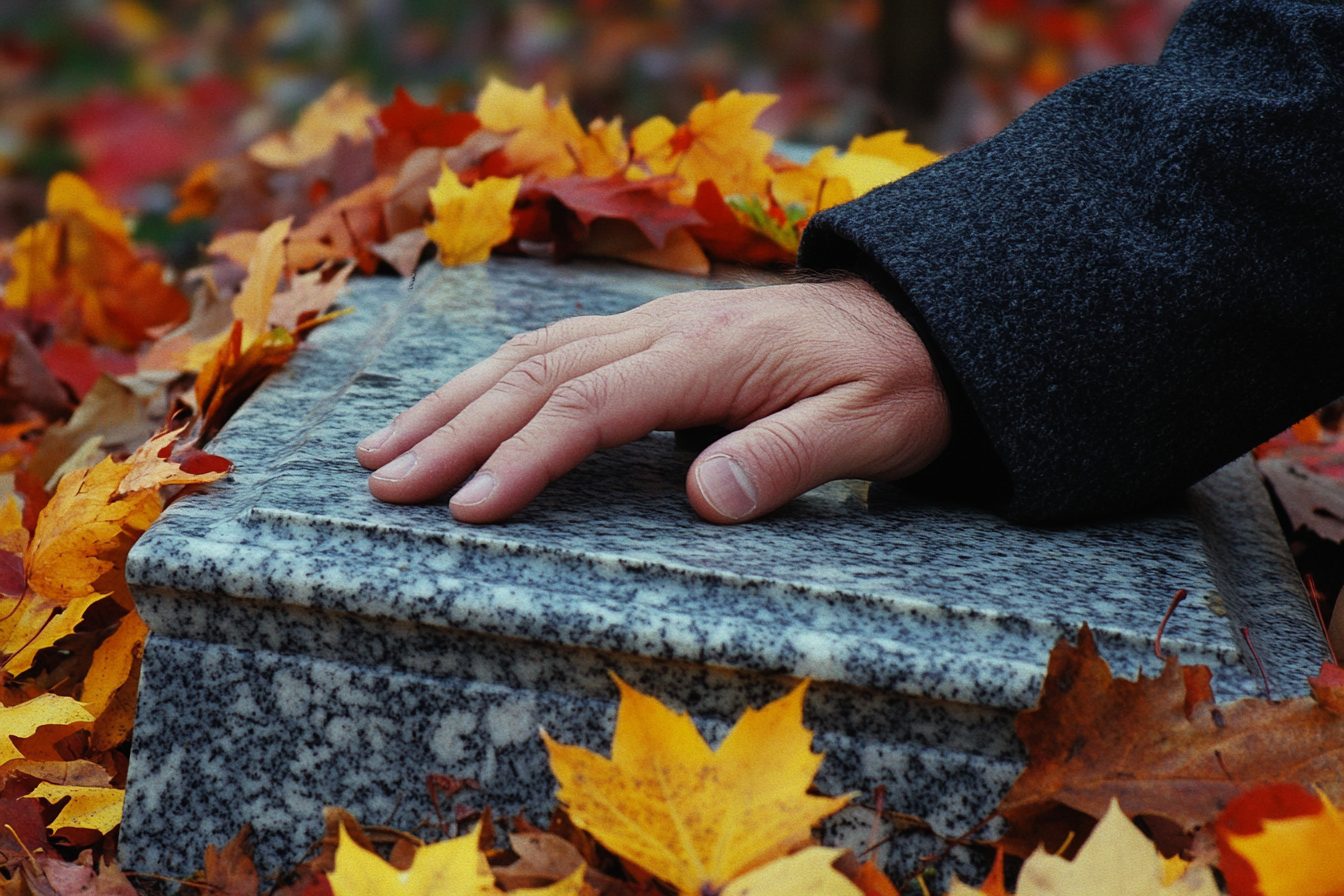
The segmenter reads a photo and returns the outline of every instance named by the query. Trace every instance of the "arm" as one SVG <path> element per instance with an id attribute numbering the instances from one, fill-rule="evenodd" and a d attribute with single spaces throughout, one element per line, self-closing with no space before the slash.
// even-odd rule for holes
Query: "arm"
<path id="1" fill-rule="evenodd" d="M 954 443 L 925 478 L 976 480 L 1017 517 L 1043 520 L 1125 510 L 1174 493 L 1344 392 L 1344 300 L 1344 4 L 1265 0 L 1196 0 L 1174 32 L 1158 65 L 1115 67 L 1074 82 L 1040 102 L 997 137 L 817 217 L 804 236 L 800 259 L 804 266 L 853 270 L 884 291 L 928 343 L 954 409 Z"/>

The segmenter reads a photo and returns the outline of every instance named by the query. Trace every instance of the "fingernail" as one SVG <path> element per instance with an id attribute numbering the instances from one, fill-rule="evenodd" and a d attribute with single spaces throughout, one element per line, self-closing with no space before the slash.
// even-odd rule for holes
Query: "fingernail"
<path id="1" fill-rule="evenodd" d="M 480 471 L 455 494 L 449 503 L 462 506 L 470 506 L 478 504 L 487 499 L 493 492 L 497 481 L 495 476 L 488 472 Z"/>
<path id="2" fill-rule="evenodd" d="M 395 424 L 390 424 L 360 441 L 357 446 L 358 450 L 365 451 L 371 451 L 376 450 L 385 444 L 395 431 Z"/>
<path id="3" fill-rule="evenodd" d="M 372 474 L 372 478 L 385 481 L 397 481 L 402 479 L 412 471 L 418 462 L 414 451 L 409 451 L 380 468 Z"/>
<path id="4" fill-rule="evenodd" d="M 714 455 L 697 466 L 696 477 L 700 489 L 707 502 L 723 516 L 736 520 L 744 518 L 754 511 L 757 505 L 757 492 L 754 484 L 743 467 L 728 455 Z"/>

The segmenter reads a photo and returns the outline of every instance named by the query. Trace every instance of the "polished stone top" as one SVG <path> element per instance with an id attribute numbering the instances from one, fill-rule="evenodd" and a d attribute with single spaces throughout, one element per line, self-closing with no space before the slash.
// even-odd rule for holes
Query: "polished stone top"
<path id="1" fill-rule="evenodd" d="M 547 489 L 534 505 L 502 525 L 457 524 L 444 502 L 412 507 L 381 504 L 369 496 L 354 442 L 517 332 L 578 313 L 609 313 L 705 283 L 621 265 L 494 259 L 485 264 L 447 270 L 429 262 L 411 279 L 368 278 L 351 286 L 343 300 L 356 311 L 320 328 L 293 361 L 261 389 L 210 447 L 237 464 L 233 475 L 172 506 L 133 550 L 127 573 L 135 588 L 259 600 L 578 647 L 820 679 L 1011 710 L 1034 705 L 1050 647 L 1086 620 L 1118 674 L 1159 667 L 1151 640 L 1176 589 L 1191 593 L 1167 625 L 1163 647 L 1211 667 L 1219 699 L 1264 693 L 1248 662 L 1241 627 L 1248 628 L 1277 696 L 1300 692 L 1325 650 L 1258 482 L 1245 463 L 1214 475 L 1182 501 L 1151 515 L 1065 529 L 1021 528 L 978 509 L 927 503 L 894 486 L 842 480 L 820 488 L 761 520 L 730 528 L 696 518 L 683 495 L 684 477 L 692 457 L 666 432 L 597 455 Z M 220 642 L 246 620 L 219 611 Z M 156 634 L 174 635 L 172 619 L 149 619 Z"/>

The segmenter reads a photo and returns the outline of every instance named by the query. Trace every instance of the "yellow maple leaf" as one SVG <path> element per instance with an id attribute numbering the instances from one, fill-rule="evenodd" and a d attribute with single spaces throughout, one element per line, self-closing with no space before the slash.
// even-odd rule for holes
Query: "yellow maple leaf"
<path id="1" fill-rule="evenodd" d="M 722 195 L 764 195 L 773 172 L 765 160 L 774 145 L 772 135 L 754 128 L 754 123 L 762 111 L 777 100 L 778 96 L 767 94 L 744 94 L 734 89 L 716 99 L 703 101 L 693 108 L 686 123 L 678 127 L 662 116 L 645 121 L 631 132 L 632 158 L 644 165 L 652 175 L 674 175 L 682 179 L 682 185 L 670 195 L 681 204 L 692 204 L 700 181 L 713 180 Z"/>
<path id="2" fill-rule="evenodd" d="M 717 891 L 734 878 L 783 855 L 808 840 L 813 825 L 844 806 L 849 799 L 810 796 L 806 792 L 824 756 L 811 752 L 811 732 L 802 726 L 802 705 L 806 683 L 758 711 L 748 709 L 716 751 L 710 749 L 686 713 L 677 714 L 616 678 L 621 695 L 610 761 L 581 747 L 562 745 L 541 733 L 550 753 L 552 770 L 560 783 L 558 799 L 565 804 L 572 819 L 615 853 L 634 862 L 686 893 Z"/>
<path id="3" fill-rule="evenodd" d="M 53 497 L 38 517 L 33 537 L 25 553 L 24 566 L 30 588 L 38 594 L 61 605 L 93 593 L 98 579 L 108 572 L 124 568 L 126 554 L 134 540 L 156 519 L 163 507 L 157 490 L 144 490 L 118 498 L 115 493 L 131 467 L 106 458 L 94 467 L 72 472 L 62 478 Z"/>
<path id="4" fill-rule="evenodd" d="M 25 551 L 31 536 L 22 524 L 22 512 L 15 495 L 10 494 L 0 510 L 0 550 L 7 551 L 21 556 Z"/>
<path id="5" fill-rule="evenodd" d="M 1259 823 L 1261 831 L 1249 834 L 1224 833 L 1222 848 L 1234 853 L 1251 866 L 1255 876 L 1254 885 L 1259 896 L 1336 896 L 1344 891 L 1344 814 L 1324 794 L 1319 794 L 1320 811 L 1286 818 L 1264 818 Z M 1232 871 L 1228 870 L 1230 888 Z"/>
<path id="6" fill-rule="evenodd" d="M 479 831 L 453 839 L 420 847 L 413 856 L 411 866 L 402 872 L 376 854 L 359 846 L 341 824 L 339 831 L 334 868 L 327 876 L 334 896 L 471 896 L 500 893 L 484 856 L 479 850 Z M 542 889 L 522 889 L 510 891 L 538 896 L 579 896 L 582 886 L 584 867 L 580 866 L 568 877 Z"/>
<path id="7" fill-rule="evenodd" d="M 22 754 L 12 739 L 31 737 L 43 726 L 59 726 L 82 725 L 93 722 L 94 718 L 80 702 L 68 697 L 47 693 L 12 707 L 0 706 L 0 766 L 12 760 L 24 758 Z"/>
<path id="8" fill-rule="evenodd" d="M 1113 798 L 1110 806 L 1072 861 L 1038 850 L 1025 860 L 1018 879 L 1016 896 L 1218 896 L 1219 891 L 1209 867 L 1201 865 L 1191 865 L 1180 878 L 1168 882 L 1163 858 L 1154 845 L 1126 816 Z M 955 880 L 948 896 L 977 896 L 981 893 Z"/>
<path id="9" fill-rule="evenodd" d="M 463 185 L 452 170 L 443 164 L 439 182 L 428 192 L 434 213 L 434 221 L 425 227 L 425 233 L 438 245 L 440 262 L 446 267 L 486 261 L 492 248 L 508 240 L 512 234 L 511 211 L 522 183 L 521 177 L 507 179 L 488 177 L 478 181 L 469 188 Z"/>
<path id="10" fill-rule="evenodd" d="M 813 846 L 774 861 L 734 879 L 723 891 L 722 896 L 827 896 L 863 896 L 863 891 L 832 866 L 844 851 L 842 849 Z"/>
<path id="11" fill-rule="evenodd" d="M 941 155 L 919 144 L 908 142 L 906 130 L 885 131 L 869 137 L 855 135 L 848 147 L 849 153 L 885 159 L 899 166 L 907 174 L 939 160 Z"/>
<path id="12" fill-rule="evenodd" d="M 369 98 L 343 81 L 338 81 L 302 111 L 297 122 L 288 134 L 273 134 L 254 143 L 247 152 L 253 160 L 272 168 L 295 168 L 320 157 L 332 149 L 342 135 L 358 142 L 368 140 L 372 137 L 369 121 L 380 110 Z"/>
<path id="13" fill-rule="evenodd" d="M 62 638 L 73 633 L 89 609 L 109 595 L 94 592 L 71 600 L 55 613 L 55 607 L 49 601 L 40 601 L 30 594 L 26 600 L 43 608 L 37 612 L 24 615 L 24 624 L 5 631 L 6 647 L 11 651 L 0 668 L 12 676 L 17 676 L 31 668 L 41 650 L 53 646 Z"/>
<path id="14" fill-rule="evenodd" d="M 605 177 L 624 167 L 629 148 L 622 135 L 619 119 L 611 123 L 597 120 L 585 131 L 574 115 L 567 99 L 563 97 L 553 105 L 547 103 L 544 85 L 538 84 L 527 90 L 515 87 L 493 77 L 479 95 L 475 112 L 484 129 L 511 135 L 503 152 L 513 170 L 548 177 L 562 177 L 573 174 Z"/>
<path id="15" fill-rule="evenodd" d="M 61 785 L 43 782 L 26 797 L 46 800 L 54 804 L 67 797 L 71 800 L 63 807 L 60 813 L 47 827 L 53 832 L 66 828 L 74 828 L 96 830 L 105 835 L 121 822 L 124 798 L 124 791 L 116 788 Z"/>

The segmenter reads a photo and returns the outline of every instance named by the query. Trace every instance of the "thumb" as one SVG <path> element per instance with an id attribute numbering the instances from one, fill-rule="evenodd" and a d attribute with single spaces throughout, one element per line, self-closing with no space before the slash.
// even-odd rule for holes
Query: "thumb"
<path id="1" fill-rule="evenodd" d="M 895 401 L 883 409 L 855 400 L 854 389 L 841 387 L 796 403 L 722 438 L 705 450 L 693 463 L 687 478 L 687 495 L 696 512 L 712 522 L 733 524 L 767 514 L 800 494 L 834 479 L 847 477 L 896 478 L 913 473 L 931 461 L 946 443 L 946 427 L 930 426 L 905 402 Z"/>

